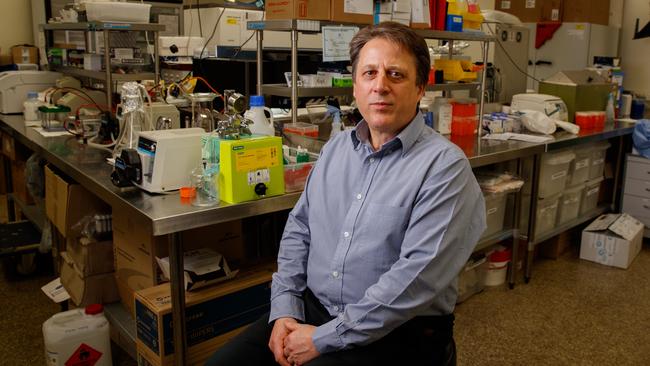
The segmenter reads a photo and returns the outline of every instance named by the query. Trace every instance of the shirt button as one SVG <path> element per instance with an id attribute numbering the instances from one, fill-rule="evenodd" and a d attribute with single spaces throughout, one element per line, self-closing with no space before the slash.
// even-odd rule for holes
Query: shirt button
<path id="1" fill-rule="evenodd" d="M 339 306 L 334 306 L 334 310 L 337 312 L 341 311 L 340 310 Z"/>
<path id="2" fill-rule="evenodd" d="M 374 158 L 370 158 L 369 161 L 369 163 L 372 163 L 370 164 L 374 163 L 375 159 Z"/>
<path id="3" fill-rule="evenodd" d="M 334 271 L 332 274 L 334 278 L 338 278 L 339 274 L 338 271 Z"/>
<path id="4" fill-rule="evenodd" d="M 357 194 L 356 197 L 357 200 L 361 200 L 362 196 L 361 194 Z"/>
<path id="5" fill-rule="evenodd" d="M 343 236 L 344 234 L 344 237 L 348 238 L 346 237 L 349 237 L 350 234 L 348 233 L 350 232 L 344 232 Z"/>

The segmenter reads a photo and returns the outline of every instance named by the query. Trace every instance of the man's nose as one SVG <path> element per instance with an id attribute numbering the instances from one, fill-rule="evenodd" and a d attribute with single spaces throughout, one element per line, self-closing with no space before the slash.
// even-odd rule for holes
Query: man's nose
<path id="1" fill-rule="evenodd" d="M 386 74 L 383 72 L 379 72 L 376 78 L 375 77 L 374 91 L 380 93 L 386 93 L 389 89 L 389 81 Z"/>

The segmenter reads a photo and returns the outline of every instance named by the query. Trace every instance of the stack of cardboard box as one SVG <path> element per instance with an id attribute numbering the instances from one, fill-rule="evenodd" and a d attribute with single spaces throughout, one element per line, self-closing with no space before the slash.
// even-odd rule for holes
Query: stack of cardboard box
<path id="1" fill-rule="evenodd" d="M 515 15 L 523 22 L 584 22 L 604 25 L 608 25 L 609 21 L 609 0 L 599 1 L 577 0 L 538 0 L 534 1 L 516 0 L 497 0 L 495 4 L 495 9 Z"/>

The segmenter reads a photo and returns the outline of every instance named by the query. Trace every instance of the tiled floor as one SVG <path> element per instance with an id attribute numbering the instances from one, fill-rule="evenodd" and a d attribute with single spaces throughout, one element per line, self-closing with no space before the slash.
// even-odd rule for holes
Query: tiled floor
<path id="1" fill-rule="evenodd" d="M 647 243 L 641 253 L 628 270 L 607 267 L 578 259 L 575 249 L 557 260 L 537 260 L 535 264 L 532 281 L 528 284 L 519 283 L 513 291 L 505 288 L 492 288 L 474 296 L 456 308 L 456 335 L 459 365 L 650 365 L 650 247 Z M 41 324 L 60 308 L 52 303 L 39 290 L 52 277 L 47 275 L 19 281 L 8 281 L 0 275 L 0 365 L 44 365 Z"/>

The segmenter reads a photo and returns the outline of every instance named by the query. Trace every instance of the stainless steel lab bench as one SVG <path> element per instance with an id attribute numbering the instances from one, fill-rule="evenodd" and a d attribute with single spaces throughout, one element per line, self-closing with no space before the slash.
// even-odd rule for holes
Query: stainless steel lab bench
<path id="1" fill-rule="evenodd" d="M 22 115 L 0 115 L 3 130 L 34 151 L 110 205 L 140 216 L 151 222 L 152 235 L 158 236 L 167 235 L 170 257 L 172 263 L 171 274 L 173 320 L 175 327 L 174 337 L 176 364 L 182 365 L 186 355 L 184 307 L 182 264 L 183 244 L 180 239 L 180 232 L 195 228 L 292 208 L 299 198 L 300 193 L 291 193 L 280 196 L 267 198 L 258 201 L 235 204 L 222 203 L 216 207 L 202 208 L 181 204 L 177 194 L 165 195 L 153 195 L 134 189 L 123 190 L 114 186 L 110 180 L 111 167 L 104 161 L 111 154 L 107 151 L 79 144 L 73 136 L 44 137 L 33 128 L 26 128 Z M 533 176 L 536 180 L 539 173 L 539 160 L 543 152 L 593 141 L 615 138 L 621 139 L 632 132 L 633 124 L 616 123 L 605 127 L 604 131 L 580 134 L 576 136 L 561 132 L 556 135 L 554 141 L 546 143 L 532 143 L 513 141 L 477 140 L 475 136 L 464 139 L 452 138 L 465 152 L 473 168 L 515 160 L 519 171 L 523 159 L 533 157 L 536 163 Z M 529 240 L 529 254 L 539 240 L 532 235 L 531 225 L 520 234 L 518 222 L 519 215 L 515 215 L 513 226 L 482 240 L 478 246 L 483 248 L 508 238 L 515 239 L 512 258 L 516 258 L 517 242 L 520 237 Z M 514 211 L 519 212 L 521 205 L 521 194 L 516 194 Z M 617 171 L 622 160 L 622 144 L 619 144 Z M 509 282 L 513 287 L 515 271 L 511 271 Z M 528 264 L 525 279 L 530 279 L 530 266 Z M 537 183 L 533 182 L 533 196 L 536 196 Z M 530 213 L 535 208 L 533 202 Z"/>

